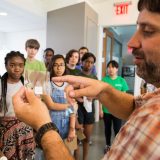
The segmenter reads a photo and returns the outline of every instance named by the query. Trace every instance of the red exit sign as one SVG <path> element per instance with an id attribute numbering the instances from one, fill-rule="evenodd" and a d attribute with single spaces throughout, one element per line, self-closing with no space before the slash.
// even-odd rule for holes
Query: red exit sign
<path id="1" fill-rule="evenodd" d="M 124 2 L 114 3 L 115 11 L 116 15 L 119 15 L 128 14 L 128 6 L 132 4 L 131 1 L 127 1 L 129 2 Z"/>

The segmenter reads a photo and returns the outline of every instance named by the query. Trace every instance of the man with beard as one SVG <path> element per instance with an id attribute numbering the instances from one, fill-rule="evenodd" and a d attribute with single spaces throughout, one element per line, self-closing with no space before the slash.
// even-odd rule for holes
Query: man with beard
<path id="1" fill-rule="evenodd" d="M 82 77 L 66 76 L 54 78 L 53 80 L 61 82 L 65 81 L 73 85 L 66 89 L 66 96 L 71 104 L 76 98 L 83 96 L 92 97 L 97 97 L 104 106 L 115 116 L 122 119 L 126 119 L 127 121 L 115 138 L 110 150 L 103 159 L 120 160 L 131 160 L 135 159 L 138 160 L 142 159 L 151 160 L 156 160 L 160 159 L 160 89 L 158 89 L 152 93 L 148 93 L 142 96 L 134 97 L 131 95 L 116 90 L 108 84 L 100 81 Z M 137 67 L 137 74 L 147 82 L 152 84 L 158 88 L 160 87 L 160 44 L 159 46 L 160 38 L 160 0 L 139 0 L 138 4 L 139 16 L 137 22 L 138 27 L 136 32 L 127 45 L 132 49 L 132 53 L 134 57 L 134 62 Z M 38 98 L 34 97 L 32 92 L 22 90 L 18 93 L 17 93 L 13 100 L 16 114 L 20 119 L 34 127 L 39 133 L 41 130 L 41 126 L 51 121 L 44 106 Z M 71 157 L 65 149 L 63 143 L 57 143 L 61 141 L 56 131 L 50 130 L 41 137 L 41 145 L 42 145 L 47 157 L 52 156 L 56 156 L 54 150 L 56 151 L 60 148 L 63 149 L 63 153 L 58 155 L 56 158 L 71 159 Z M 21 97 L 27 94 L 28 103 L 24 102 Z M 25 114 L 26 112 L 31 114 Z"/>

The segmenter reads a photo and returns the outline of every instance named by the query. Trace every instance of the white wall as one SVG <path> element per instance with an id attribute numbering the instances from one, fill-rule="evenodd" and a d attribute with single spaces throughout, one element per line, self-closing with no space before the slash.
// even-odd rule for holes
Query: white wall
<path id="1" fill-rule="evenodd" d="M 34 30 L 22 32 L 7 33 L 6 35 L 7 47 L 10 50 L 18 50 L 22 52 L 22 53 L 26 55 L 25 48 L 25 44 L 26 40 L 33 38 L 33 39 L 37 39 L 39 41 L 40 45 L 39 54 L 37 54 L 36 58 L 38 59 L 42 59 L 42 53 L 45 48 L 46 44 L 46 33 L 45 29 L 43 30 Z"/>
<path id="2" fill-rule="evenodd" d="M 3 38 L 4 36 L 4 32 L 0 32 L 0 49 L 2 49 L 4 42 Z"/>
<path id="3" fill-rule="evenodd" d="M 38 40 L 41 46 L 37 55 L 36 58 L 40 60 L 43 60 L 43 52 L 46 47 L 46 30 L 44 29 L 41 30 L 34 30 L 21 32 L 5 33 L 1 33 L 0 31 L 0 56 L 1 54 L 0 63 L 0 74 L 2 75 L 5 71 L 4 62 L 4 58 L 6 54 L 7 53 L 12 50 L 19 51 L 25 55 L 26 58 L 25 45 L 25 43 L 27 39 L 33 38 Z"/>
<path id="4" fill-rule="evenodd" d="M 94 5 L 93 6 L 95 10 L 96 10 L 99 15 L 99 24 L 103 26 L 108 26 L 123 25 L 127 25 L 136 24 L 137 17 L 138 15 L 137 4 L 138 0 L 131 0 L 132 4 L 128 6 L 128 14 L 124 15 L 117 15 L 115 14 L 115 10 L 114 3 L 120 2 L 124 2 L 121 0 L 108 0 L 104 2 Z"/>
<path id="5" fill-rule="evenodd" d="M 0 61 L 0 75 L 2 75 L 5 71 L 4 61 L 5 53 L 9 51 L 8 50 L 6 46 L 6 33 L 2 32 L 0 32 L 0 58 L 1 56 Z"/>

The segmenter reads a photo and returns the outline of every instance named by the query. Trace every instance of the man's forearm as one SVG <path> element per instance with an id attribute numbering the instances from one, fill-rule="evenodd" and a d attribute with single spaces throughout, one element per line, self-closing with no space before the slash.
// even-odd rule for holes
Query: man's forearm
<path id="1" fill-rule="evenodd" d="M 103 84 L 103 91 L 99 94 L 98 98 L 103 105 L 106 106 L 109 111 L 110 112 L 117 117 L 121 119 L 127 119 L 133 111 L 134 109 L 134 97 L 132 95 L 119 91 L 115 89 L 111 86 L 107 84 Z"/>
<path id="2" fill-rule="evenodd" d="M 41 143 L 45 156 L 45 159 L 48 160 L 73 160 L 73 157 L 72 156 L 64 144 L 58 133 L 55 131 L 51 130 L 47 132 L 46 132 L 42 138 Z"/>

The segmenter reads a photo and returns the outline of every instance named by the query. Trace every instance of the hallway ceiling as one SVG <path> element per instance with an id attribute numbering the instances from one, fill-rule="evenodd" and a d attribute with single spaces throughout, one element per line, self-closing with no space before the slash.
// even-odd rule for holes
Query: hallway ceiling
<path id="1" fill-rule="evenodd" d="M 46 18 L 47 12 L 56 9 L 71 5 L 85 1 L 92 5 L 90 6 L 95 5 L 109 0 L 0 0 L 0 12 L 6 12 L 9 14 L 6 16 L 0 16 L 0 32 L 15 32 L 40 29 L 45 29 L 46 27 Z M 128 35 L 133 34 L 134 30 L 132 27 L 130 28 L 116 27 L 116 31 L 121 35 L 127 36 Z"/>
<path id="2" fill-rule="evenodd" d="M 98 4 L 96 3 L 101 3 L 106 1 L 108 0 L 0 0 L 0 12 L 6 12 L 9 14 L 6 16 L 0 16 L 0 32 L 10 32 L 23 31 L 28 30 L 45 28 L 46 26 L 46 17 L 47 11 L 51 11 L 52 10 L 70 5 L 71 5 L 85 1 L 86 1 L 91 5 Z"/>

